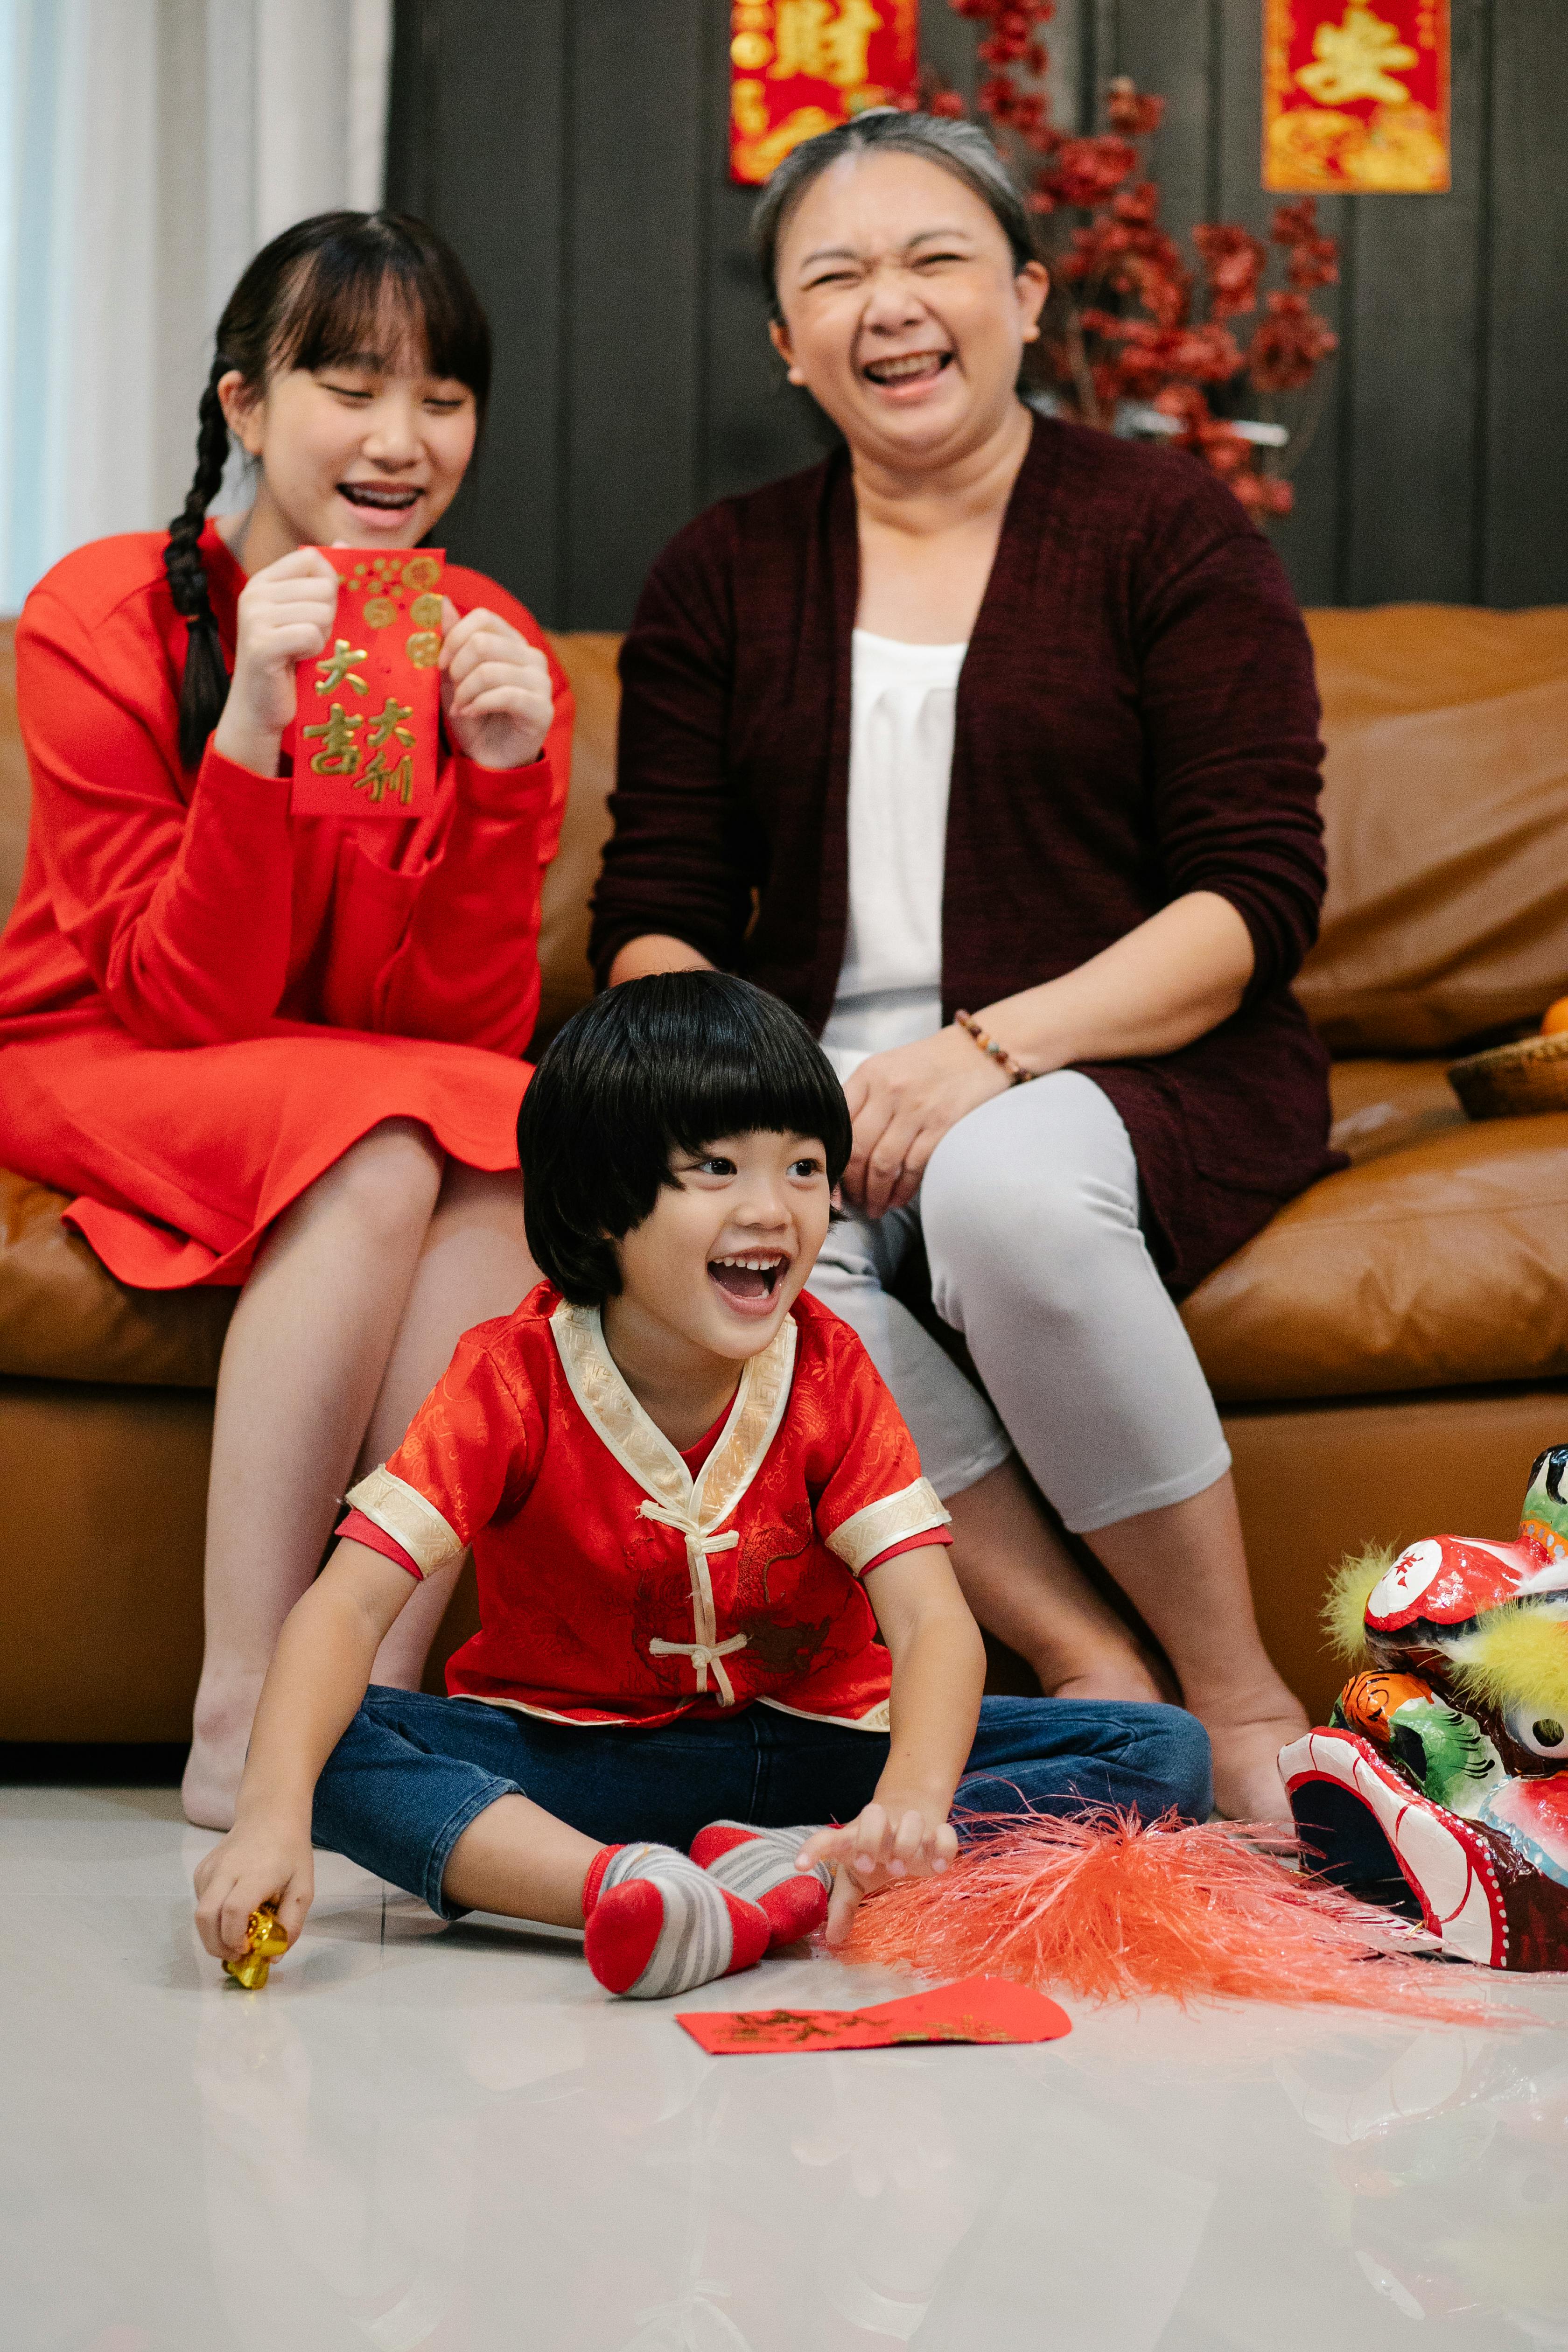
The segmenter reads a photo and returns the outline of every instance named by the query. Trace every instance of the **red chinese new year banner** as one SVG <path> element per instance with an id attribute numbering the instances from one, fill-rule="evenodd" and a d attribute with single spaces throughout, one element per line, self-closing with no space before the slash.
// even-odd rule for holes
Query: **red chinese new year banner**
<path id="1" fill-rule="evenodd" d="M 761 185 L 795 145 L 861 111 L 913 96 L 918 82 L 918 0 L 733 0 L 731 13 L 731 171 L 735 182 Z"/>
<path id="2" fill-rule="evenodd" d="M 1325 193 L 1441 193 L 1450 188 L 1448 0 L 1265 0 L 1263 184 L 1272 191 Z"/>
<path id="3" fill-rule="evenodd" d="M 299 815 L 400 818 L 426 814 L 435 804 L 440 714 L 438 663 L 443 638 L 444 551 L 398 551 L 383 556 L 348 547 L 320 550 L 342 577 L 335 621 L 324 655 L 298 664 L 296 718 L 283 742 L 292 760 L 291 812 Z"/>

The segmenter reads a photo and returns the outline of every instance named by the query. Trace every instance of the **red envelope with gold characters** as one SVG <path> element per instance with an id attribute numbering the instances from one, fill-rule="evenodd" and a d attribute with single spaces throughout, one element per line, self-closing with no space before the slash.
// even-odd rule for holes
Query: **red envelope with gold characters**
<path id="1" fill-rule="evenodd" d="M 402 819 L 427 813 L 434 803 L 438 761 L 440 713 L 438 661 L 442 644 L 444 551 L 424 549 L 382 552 L 331 546 L 320 550 L 342 578 L 335 620 L 323 655 L 298 664 L 296 718 L 283 742 L 292 761 L 291 813 L 297 815 Z"/>
<path id="2" fill-rule="evenodd" d="M 1070 2021 L 1058 2004 L 1026 1986 L 994 1978 L 973 1978 L 930 1991 L 858 2010 L 777 2010 L 745 2012 L 681 2012 L 675 2020 L 710 2054 L 776 2053 L 806 2050 L 837 2051 L 947 2042 L 976 2044 L 1028 2044 L 1062 2037 L 1071 2031 Z"/>

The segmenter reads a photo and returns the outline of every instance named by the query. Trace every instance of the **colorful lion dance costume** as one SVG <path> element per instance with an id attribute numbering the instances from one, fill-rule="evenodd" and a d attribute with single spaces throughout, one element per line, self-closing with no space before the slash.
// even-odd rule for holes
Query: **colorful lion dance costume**
<path id="1" fill-rule="evenodd" d="M 1534 1465 L 1516 1540 L 1440 1536 L 1415 1542 L 1395 1559 L 1386 1549 L 1344 1565 L 1329 1607 L 1343 1649 L 1363 1666 L 1342 1688 L 1328 1727 L 1310 1732 L 1280 1755 L 1299 1832 L 1328 1878 L 1391 1906 L 1418 1913 L 1447 1955 L 1514 1971 L 1568 1970 L 1568 1501 L 1563 1493 L 1568 1444 L 1544 1452 Z"/>

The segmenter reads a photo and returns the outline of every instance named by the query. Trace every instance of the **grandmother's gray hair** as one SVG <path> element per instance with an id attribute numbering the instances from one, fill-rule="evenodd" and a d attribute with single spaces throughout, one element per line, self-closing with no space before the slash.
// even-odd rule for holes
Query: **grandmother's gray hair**
<path id="1" fill-rule="evenodd" d="M 930 161 L 969 187 L 986 205 L 1007 238 L 1017 269 L 1038 257 L 1034 242 L 1031 215 L 999 152 L 987 135 L 973 122 L 889 108 L 871 109 L 797 145 L 774 170 L 755 206 L 751 225 L 753 247 L 762 271 L 773 317 L 782 322 L 776 279 L 777 247 L 788 217 L 811 184 L 846 154 L 871 152 L 910 153 Z"/>

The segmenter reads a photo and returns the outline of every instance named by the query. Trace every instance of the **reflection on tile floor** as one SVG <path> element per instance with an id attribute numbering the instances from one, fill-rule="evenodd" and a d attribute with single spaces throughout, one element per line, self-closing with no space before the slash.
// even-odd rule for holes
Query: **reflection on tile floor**
<path id="1" fill-rule="evenodd" d="M 1454 2352 L 1568 2344 L 1568 1985 L 1449 1974 L 1479 2001 L 1522 2000 L 1541 2022 L 1519 2032 L 1424 2029 L 1276 2011 L 1078 2011 L 1069 2040 L 1036 2049 L 707 2059 L 658 2005 L 608 2002 L 586 1975 L 574 1942 L 481 1919 L 444 1929 L 422 1906 L 328 1855 L 306 1940 L 258 1996 L 225 1987 L 189 1928 L 188 1874 L 211 1839 L 183 1825 L 173 1791 L 0 1790 L 7 2115 L 0 2197 L 0 2344 L 12 2352 L 824 2352 L 910 2344 L 923 2352 L 1279 2352 L 1401 2340 L 1409 2323 Z M 908 1979 L 794 1956 L 692 1997 L 688 2006 L 847 2005 L 908 1989 Z"/>

